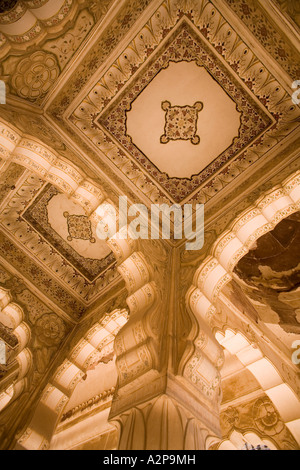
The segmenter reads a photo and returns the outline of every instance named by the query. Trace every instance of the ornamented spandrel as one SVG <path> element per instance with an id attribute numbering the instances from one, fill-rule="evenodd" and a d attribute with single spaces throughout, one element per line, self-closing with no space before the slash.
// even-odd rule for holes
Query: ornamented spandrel
<path id="1" fill-rule="evenodd" d="M 96 242 L 95 238 L 92 235 L 91 223 L 87 216 L 81 215 L 70 215 L 68 212 L 64 212 L 64 217 L 67 218 L 68 231 L 69 235 L 67 238 L 68 241 L 72 241 L 72 239 L 88 240 L 92 243 Z"/>

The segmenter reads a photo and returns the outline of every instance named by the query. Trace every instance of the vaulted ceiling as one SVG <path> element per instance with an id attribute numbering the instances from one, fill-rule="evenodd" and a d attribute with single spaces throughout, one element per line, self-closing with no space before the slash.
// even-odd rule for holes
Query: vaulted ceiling
<path id="1" fill-rule="evenodd" d="M 186 253 L 182 241 L 172 240 L 165 242 L 167 248 L 179 247 L 182 272 L 182 293 L 186 290 L 199 263 L 205 258 L 215 240 L 237 214 L 300 167 L 298 154 L 300 109 L 291 99 L 293 81 L 300 79 L 300 56 L 299 52 L 300 12 L 298 1 L 262 0 L 89 0 L 6 0 L 0 5 L 0 79 L 6 83 L 6 106 L 0 105 L 0 119 L 15 132 L 18 151 L 8 158 L 4 150 L 0 162 L 0 287 L 8 290 L 26 311 L 33 334 L 32 343 L 37 351 L 35 381 L 40 380 L 47 364 L 76 324 L 114 297 L 113 307 L 124 308 L 126 293 L 114 254 L 96 234 L 96 220 L 89 218 L 92 208 L 80 203 L 86 189 L 95 196 L 95 209 L 98 196 L 117 205 L 119 195 L 126 195 L 131 203 L 205 204 L 205 250 Z M 282 273 L 296 268 L 280 264 L 282 249 L 280 238 L 281 230 L 290 231 L 282 226 L 261 240 L 236 266 L 236 278 L 227 291 L 237 303 L 250 302 L 249 310 L 255 318 L 255 287 L 270 280 L 270 269 Z M 266 323 L 282 324 L 286 332 L 299 333 L 299 324 L 293 298 L 284 304 L 285 320 L 280 318 L 284 292 L 263 300 L 271 303 Z M 293 215 L 286 224 L 299 225 L 299 215 Z M 290 261 L 297 234 L 288 246 Z M 40 335 L 41 324 L 54 334 Z M 75 397 L 66 412 L 81 401 Z M 75 183 L 82 187 L 77 194 L 72 189 Z M 299 280 L 292 278 L 293 289 Z M 275 255 L 280 266 L 274 266 Z"/>

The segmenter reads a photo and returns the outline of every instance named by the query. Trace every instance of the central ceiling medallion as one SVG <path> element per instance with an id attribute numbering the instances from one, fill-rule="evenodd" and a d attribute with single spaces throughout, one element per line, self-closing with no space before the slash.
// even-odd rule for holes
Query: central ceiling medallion
<path id="1" fill-rule="evenodd" d="M 166 112 L 165 119 L 165 133 L 161 136 L 160 141 L 161 143 L 165 144 L 172 140 L 190 140 L 192 144 L 196 145 L 200 143 L 200 138 L 197 134 L 196 136 L 197 130 L 198 112 L 203 109 L 203 102 L 197 102 L 192 106 L 171 106 L 170 101 L 164 101 L 162 104 L 162 109 Z"/>

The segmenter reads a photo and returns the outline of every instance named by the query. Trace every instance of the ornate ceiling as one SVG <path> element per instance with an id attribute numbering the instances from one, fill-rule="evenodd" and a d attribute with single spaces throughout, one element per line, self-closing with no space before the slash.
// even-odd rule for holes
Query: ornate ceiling
<path id="1" fill-rule="evenodd" d="M 207 203 L 207 226 L 214 213 L 220 211 L 220 203 L 238 193 L 239 186 L 263 176 L 263 165 L 279 167 L 293 161 L 293 155 L 283 160 L 278 152 L 287 147 L 293 151 L 297 147 L 299 108 L 291 102 L 290 89 L 292 81 L 298 77 L 298 52 L 282 17 L 280 29 L 274 25 L 275 14 L 265 10 L 260 2 L 250 7 L 245 2 L 169 1 L 136 2 L 132 0 L 111 6 L 111 2 L 58 2 L 49 9 L 46 2 L 18 2 L 9 13 L 3 13 L 0 19 L 5 46 L 1 48 L 1 76 L 7 84 L 9 106 L 0 110 L 7 120 L 14 123 L 26 135 L 38 138 L 94 182 L 102 187 L 111 200 L 117 201 L 118 195 L 126 195 L 131 202 L 158 203 Z M 34 261 L 54 277 L 47 293 L 55 303 L 63 296 L 57 293 L 62 290 L 68 298 L 68 305 L 76 305 L 77 317 L 96 299 L 111 280 L 115 280 L 112 255 L 93 242 L 95 238 L 83 211 L 49 185 L 43 189 L 36 184 L 25 201 L 17 200 L 26 207 L 21 216 L 23 230 L 33 230 L 36 242 L 26 243 L 26 253 L 34 253 Z M 44 222 L 36 220 L 43 217 L 38 205 L 47 202 L 54 212 L 56 200 L 60 211 L 55 231 L 44 207 Z M 40 275 L 33 282 L 45 291 Z M 22 33 L 22 43 L 13 32 L 17 30 Z M 26 165 L 24 158 L 19 157 L 18 162 Z M 23 110 L 16 113 L 17 105 Z M 81 236 L 77 238 L 81 223 Z"/>
<path id="2" fill-rule="evenodd" d="M 6 83 L 6 106 L 0 105 L 1 135 L 8 146 L 0 148 L 0 285 L 23 310 L 31 332 L 29 343 L 33 356 L 30 391 L 38 382 L 47 385 L 46 366 L 57 355 L 64 361 L 62 350 L 71 335 L 73 344 L 78 343 L 76 325 L 91 328 L 94 314 L 126 307 L 125 281 L 130 295 L 143 284 L 132 280 L 129 263 L 118 267 L 120 260 L 109 245 L 97 237 L 95 208 L 104 201 L 117 205 L 119 195 L 126 196 L 131 203 L 205 204 L 205 242 L 203 250 L 186 252 L 183 241 L 146 242 L 142 248 L 150 258 L 151 274 L 161 282 L 158 271 L 174 255 L 179 265 L 161 269 L 166 280 L 171 272 L 177 288 L 173 309 L 180 312 L 197 267 L 213 252 L 215 242 L 239 214 L 299 169 L 300 109 L 292 100 L 292 83 L 300 78 L 299 30 L 300 20 L 299 2 L 275 0 L 120 0 L 17 0 L 2 2 L 0 8 L 0 79 Z M 298 261 L 292 257 L 298 238 L 299 214 L 286 214 L 290 216 L 262 238 L 237 264 L 233 279 L 224 290 L 225 297 L 254 324 L 261 321 L 270 326 L 277 348 L 299 333 Z M 105 388 L 112 390 L 115 366 L 109 355 L 108 364 L 101 363 L 86 376 L 78 374 L 79 387 L 67 406 L 61 425 L 62 431 L 84 402 L 92 399 L 85 384 L 94 384 L 105 370 L 112 381 L 98 388 L 95 402 L 98 407 Z M 256 404 L 253 423 L 261 413 L 260 400 L 268 400 L 257 384 L 239 370 L 236 378 L 223 374 L 225 402 L 229 404 L 236 379 L 241 389 L 253 386 L 252 392 L 262 393 L 250 404 Z M 9 356 L 14 357 L 16 337 L 4 324 L 0 332 L 9 347 Z M 227 439 L 232 429 L 227 419 L 239 419 L 223 409 L 222 420 Z M 184 315 L 178 314 L 183 336 L 188 337 L 190 324 Z M 138 274 L 149 281 L 137 254 Z M 286 429 L 280 428 L 281 437 L 296 445 Z M 134 310 L 136 298 L 132 295 L 127 304 Z M 293 262 L 287 270 L 281 258 Z M 240 405 L 239 415 L 250 413 Z M 159 286 L 165 297 L 167 286 Z M 275 284 L 279 274 L 282 285 Z M 247 429 L 244 420 L 239 429 Z M 221 300 L 217 306 L 226 310 Z M 258 296 L 256 288 L 265 291 Z"/>
<path id="3" fill-rule="evenodd" d="M 83 63 L 80 79 L 73 76 L 47 108 L 50 115 L 57 121 L 61 121 L 64 128 L 69 134 L 82 139 L 134 192 L 141 191 L 149 202 L 206 202 L 259 160 L 264 152 L 275 146 L 279 138 L 290 135 L 295 129 L 299 111 L 297 107 L 291 105 L 290 95 L 280 86 L 279 77 L 260 59 L 257 47 L 252 49 L 232 27 L 232 12 L 227 16 L 212 4 L 208 2 L 175 2 L 157 3 L 157 9 L 146 17 L 142 27 L 133 30 L 113 61 L 108 59 L 100 65 L 100 58 L 97 58 L 98 70 L 94 72 L 95 46 Z M 199 136 L 197 146 L 182 136 L 169 138 L 167 142 L 162 142 L 161 137 L 168 122 L 161 104 L 168 100 L 172 106 L 190 106 L 199 101 L 203 103 L 203 109 L 199 112 L 195 130 L 189 132 Z M 122 31 L 121 27 L 114 29 L 114 22 L 110 32 L 116 38 Z M 224 112 L 230 117 L 224 122 L 219 121 Z M 277 61 L 277 49 L 273 49 L 273 57 Z M 291 54 L 297 55 L 296 49 L 291 48 Z M 298 77 L 296 68 L 291 77 Z M 83 90 L 78 94 L 78 87 Z"/>

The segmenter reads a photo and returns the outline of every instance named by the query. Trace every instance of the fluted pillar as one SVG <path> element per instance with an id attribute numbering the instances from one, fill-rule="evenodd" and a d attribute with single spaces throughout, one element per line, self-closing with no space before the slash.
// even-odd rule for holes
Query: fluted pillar
<path id="1" fill-rule="evenodd" d="M 166 394 L 162 395 L 133 408 L 120 415 L 118 419 L 120 430 L 119 450 L 203 450 L 206 446 L 206 440 L 209 435 L 209 430 L 184 407 L 180 405 L 177 401 Z"/>

